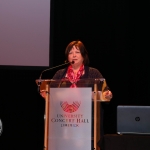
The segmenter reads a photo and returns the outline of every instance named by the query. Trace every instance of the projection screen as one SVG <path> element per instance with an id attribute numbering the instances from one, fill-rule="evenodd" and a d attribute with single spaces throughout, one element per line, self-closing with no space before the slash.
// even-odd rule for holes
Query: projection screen
<path id="1" fill-rule="evenodd" d="M 45 67 L 49 66 L 50 48 L 50 13 L 50 0 L 0 0 L 0 66 L 4 65 L 11 66 L 41 66 Z"/>

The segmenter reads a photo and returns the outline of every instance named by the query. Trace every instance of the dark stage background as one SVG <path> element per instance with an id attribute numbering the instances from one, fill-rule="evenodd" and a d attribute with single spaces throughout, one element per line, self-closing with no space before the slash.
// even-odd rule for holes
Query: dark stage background
<path id="1" fill-rule="evenodd" d="M 150 105 L 148 94 L 149 89 L 148 84 L 148 59 L 145 58 L 146 55 L 144 46 L 141 50 L 142 42 L 145 36 L 143 36 L 145 32 L 149 28 L 147 28 L 145 19 L 147 14 L 147 9 L 142 7 L 142 13 L 128 1 L 124 0 L 107 1 L 89 0 L 91 1 L 83 0 L 78 0 L 74 1 L 68 0 L 52 0 L 51 8 L 52 12 L 51 21 L 51 37 L 50 46 L 51 60 L 50 67 L 56 66 L 64 63 L 65 57 L 64 52 L 67 44 L 73 40 L 79 39 L 83 42 L 89 53 L 90 62 L 90 66 L 99 69 L 106 80 L 114 96 L 109 105 L 105 106 L 104 121 L 105 134 L 116 133 L 116 111 L 117 105 Z M 43 118 L 44 112 L 44 99 L 42 99 L 37 91 L 37 87 L 34 81 L 39 78 L 42 68 L 14 67 L 1 67 L 0 70 L 1 85 L 0 104 L 0 118 L 3 124 L 3 131 L 0 137 L 0 150 L 21 150 L 26 149 L 39 150 L 43 150 L 44 124 Z M 58 69 L 54 69 L 53 71 L 46 72 L 43 74 L 43 78 L 51 78 Z M 141 21 L 143 25 L 139 25 Z"/>

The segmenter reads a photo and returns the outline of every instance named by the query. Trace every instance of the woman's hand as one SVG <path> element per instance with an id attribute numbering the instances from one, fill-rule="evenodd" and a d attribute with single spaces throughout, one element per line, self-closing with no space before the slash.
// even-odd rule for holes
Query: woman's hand
<path id="1" fill-rule="evenodd" d="M 112 92 L 109 90 L 102 92 L 103 98 L 109 101 L 111 100 L 113 96 L 112 97 Z"/>
<path id="2" fill-rule="evenodd" d="M 46 90 L 40 90 L 40 94 L 45 100 L 46 96 Z"/>

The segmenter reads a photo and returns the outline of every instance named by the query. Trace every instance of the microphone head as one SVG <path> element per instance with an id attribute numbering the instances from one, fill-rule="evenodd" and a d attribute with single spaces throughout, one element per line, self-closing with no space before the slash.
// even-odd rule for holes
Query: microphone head
<path id="1" fill-rule="evenodd" d="M 71 64 L 74 64 L 76 62 L 72 61 Z"/>

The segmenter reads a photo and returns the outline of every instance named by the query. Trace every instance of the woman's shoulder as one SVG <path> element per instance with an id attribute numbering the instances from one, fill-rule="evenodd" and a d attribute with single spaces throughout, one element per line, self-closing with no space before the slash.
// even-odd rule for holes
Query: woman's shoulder
<path id="1" fill-rule="evenodd" d="M 103 78 L 102 74 L 100 72 L 97 68 L 89 67 L 89 78 Z"/>
<path id="2" fill-rule="evenodd" d="M 62 73 L 65 71 L 65 67 L 64 69 L 61 69 L 56 72 L 57 73 L 61 74 Z"/>
<path id="3" fill-rule="evenodd" d="M 99 71 L 97 68 L 89 67 L 89 71 L 91 71 L 92 73 L 92 71 L 96 72 L 100 72 Z"/>
<path id="4" fill-rule="evenodd" d="M 53 77 L 53 79 L 61 79 L 63 75 L 66 70 L 66 68 L 62 69 L 61 69 L 57 71 Z"/>

